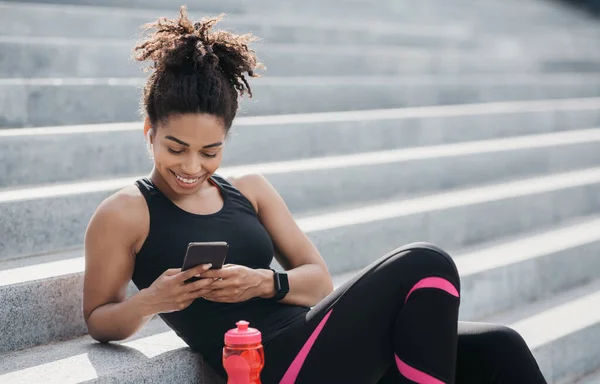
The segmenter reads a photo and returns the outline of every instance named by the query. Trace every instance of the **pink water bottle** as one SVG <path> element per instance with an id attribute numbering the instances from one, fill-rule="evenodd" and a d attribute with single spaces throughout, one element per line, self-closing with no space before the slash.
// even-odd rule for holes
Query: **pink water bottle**
<path id="1" fill-rule="evenodd" d="M 253 328 L 249 328 L 249 322 L 241 320 L 236 323 L 237 327 L 228 331 L 225 335 L 225 345 L 223 351 L 223 365 L 227 373 L 228 379 L 227 384 L 261 384 L 260 378 L 260 374 L 264 365 L 264 355 L 261 332 Z"/>

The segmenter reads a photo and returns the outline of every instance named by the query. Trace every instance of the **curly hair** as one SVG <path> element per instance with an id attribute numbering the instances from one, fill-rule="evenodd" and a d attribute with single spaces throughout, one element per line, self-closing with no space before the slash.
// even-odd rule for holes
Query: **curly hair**
<path id="1" fill-rule="evenodd" d="M 254 70 L 265 67 L 257 61 L 254 51 L 248 48 L 248 43 L 259 40 L 251 34 L 238 35 L 224 30 L 212 31 L 213 26 L 222 19 L 223 14 L 194 23 L 189 20 L 186 6 L 181 6 L 178 19 L 160 18 L 156 21 L 142 26 L 145 37 L 134 47 L 134 59 L 138 61 L 152 60 L 153 64 L 143 70 L 152 71 L 145 84 L 140 109 L 149 119 L 153 127 L 159 122 L 164 123 L 170 116 L 191 113 L 206 113 L 222 118 L 227 133 L 238 110 L 238 95 L 242 97 L 245 91 L 252 97 L 252 91 L 245 74 L 250 77 L 260 77 Z"/>

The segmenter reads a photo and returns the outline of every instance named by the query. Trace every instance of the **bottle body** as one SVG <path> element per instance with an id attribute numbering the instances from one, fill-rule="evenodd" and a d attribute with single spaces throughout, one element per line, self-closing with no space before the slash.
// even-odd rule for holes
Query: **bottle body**
<path id="1" fill-rule="evenodd" d="M 237 327 L 228 331 L 225 335 L 224 339 L 225 345 L 223 349 L 222 363 L 228 378 L 228 384 L 261 384 L 260 377 L 261 372 L 264 365 L 264 352 L 262 344 L 262 336 L 259 330 L 250 327 L 247 321 L 241 320 L 236 323 Z"/>
<path id="2" fill-rule="evenodd" d="M 262 343 L 254 343 L 252 344 L 230 345 L 226 344 L 223 350 L 223 364 L 228 376 L 227 384 L 261 384 L 260 378 L 260 374 L 264 365 L 264 353 Z"/>

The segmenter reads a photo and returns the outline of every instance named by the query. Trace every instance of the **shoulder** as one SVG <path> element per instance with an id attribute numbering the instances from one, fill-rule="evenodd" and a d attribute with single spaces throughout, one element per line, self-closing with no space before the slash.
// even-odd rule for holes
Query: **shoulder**
<path id="1" fill-rule="evenodd" d="M 114 193 L 101 202 L 97 209 L 96 213 L 106 218 L 116 218 L 130 221 L 133 219 L 132 215 L 136 215 L 148 210 L 147 209 L 147 205 L 144 197 L 139 189 L 135 186 L 128 186 Z"/>
<path id="2" fill-rule="evenodd" d="M 274 191 L 273 187 L 266 177 L 261 174 L 256 173 L 254 174 L 249 174 L 237 177 L 228 177 L 227 180 L 245 196 L 252 204 L 258 213 L 261 200 L 264 196 L 267 196 Z"/>
<path id="3" fill-rule="evenodd" d="M 147 204 L 144 197 L 140 191 L 136 186 L 128 186 L 114 193 L 102 201 L 97 208 L 92 217 L 88 226 L 87 235 L 116 237 L 127 240 L 132 243 L 132 247 L 137 248 L 139 241 L 146 236 L 149 229 L 149 212 Z"/>

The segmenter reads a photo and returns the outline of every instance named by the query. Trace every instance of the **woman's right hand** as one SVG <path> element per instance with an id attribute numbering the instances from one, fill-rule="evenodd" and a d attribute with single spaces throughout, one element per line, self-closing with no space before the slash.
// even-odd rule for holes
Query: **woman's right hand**
<path id="1" fill-rule="evenodd" d="M 188 307 L 194 300 L 207 294 L 213 289 L 209 286 L 213 283 L 214 279 L 210 278 L 203 278 L 187 283 L 184 282 L 193 277 L 201 277 L 201 274 L 210 268 L 212 264 L 204 264 L 181 272 L 181 269 L 168 269 L 160 276 L 147 288 L 141 291 L 144 295 L 144 301 L 148 308 L 149 314 L 167 313 L 182 310 Z"/>

